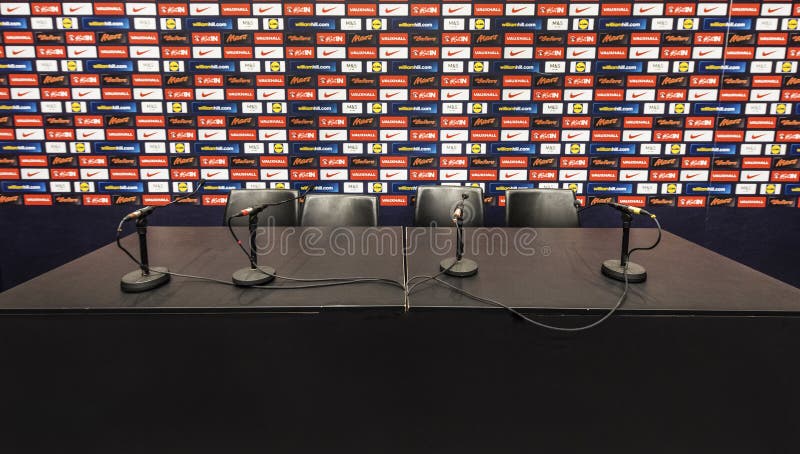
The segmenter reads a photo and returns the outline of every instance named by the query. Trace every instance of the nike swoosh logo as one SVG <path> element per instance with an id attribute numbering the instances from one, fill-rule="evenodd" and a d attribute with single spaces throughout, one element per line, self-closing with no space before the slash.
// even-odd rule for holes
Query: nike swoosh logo
<path id="1" fill-rule="evenodd" d="M 161 172 L 147 172 L 146 175 L 149 178 L 151 178 L 159 174 Z"/>
<path id="2" fill-rule="evenodd" d="M 582 51 L 573 51 L 573 53 L 572 55 L 577 57 L 587 52 L 588 51 L 584 50 Z"/>
<path id="3" fill-rule="evenodd" d="M 399 92 L 396 92 L 392 93 L 386 94 L 386 98 L 391 98 L 401 93 Z"/>
<path id="4" fill-rule="evenodd" d="M 583 94 L 581 93 L 576 93 L 578 94 L 572 93 L 570 95 L 570 99 L 574 99 L 581 96 Z"/>
<path id="5" fill-rule="evenodd" d="M 695 99 L 699 98 L 704 97 L 710 94 L 709 92 L 704 92 L 706 93 L 696 94 L 694 95 Z"/>
<path id="6" fill-rule="evenodd" d="M 201 13 L 206 11 L 211 8 L 209 7 L 205 7 L 203 8 L 199 8 L 195 11 L 198 13 Z"/>
<path id="7" fill-rule="evenodd" d="M 565 173 L 565 178 L 571 178 L 576 176 L 580 174 L 581 173 L 577 172 L 575 173 Z"/>
<path id="8" fill-rule="evenodd" d="M 97 133 L 95 132 L 89 132 L 87 133 L 83 133 L 83 138 L 91 137 L 93 135 Z"/>
<path id="9" fill-rule="evenodd" d="M 264 13 L 268 11 L 274 7 L 271 6 L 269 7 L 267 7 L 259 8 L 259 13 Z"/>
<path id="10" fill-rule="evenodd" d="M 702 57 L 708 55 L 712 53 L 714 51 L 701 51 L 697 53 L 699 54 L 698 55 Z"/>
<path id="11" fill-rule="evenodd" d="M 214 94 L 214 92 L 203 92 L 205 93 L 201 93 L 201 97 L 205 98 Z"/>
<path id="12" fill-rule="evenodd" d="M 143 55 L 151 51 L 148 49 L 146 50 L 138 50 L 136 51 L 136 55 L 139 56 Z"/>
<path id="13" fill-rule="evenodd" d="M 10 7 L 6 9 L 7 14 L 8 13 L 11 13 L 15 11 L 21 7 L 18 6 L 16 7 Z"/>
<path id="14" fill-rule="evenodd" d="M 747 180 L 748 179 L 751 179 L 756 177 L 759 175 L 755 174 L 750 174 L 752 175 L 746 175 Z"/>
<path id="15" fill-rule="evenodd" d="M 505 178 L 511 178 L 519 174 L 519 172 L 515 172 L 513 173 L 507 173 L 505 176 Z"/>
<path id="16" fill-rule="evenodd" d="M 217 132 L 212 132 L 214 133 L 204 133 L 204 138 L 209 138 L 214 136 L 218 134 Z"/>
<path id="17" fill-rule="evenodd" d="M 200 51 L 198 52 L 200 56 L 204 56 L 208 54 L 213 52 L 213 50 L 209 50 L 205 51 Z"/>
<path id="18" fill-rule="evenodd" d="M 338 133 L 325 133 L 324 137 L 327 139 L 332 138 L 338 135 L 340 133 L 336 132 Z"/>
<path id="19" fill-rule="evenodd" d="M 526 9 L 528 7 L 524 7 L 514 8 L 512 6 L 511 12 L 514 14 L 518 13 Z"/>
<path id="20" fill-rule="evenodd" d="M 631 95 L 631 97 L 635 99 L 640 97 L 646 95 L 646 92 L 642 92 L 644 93 L 636 93 Z"/>
<path id="21" fill-rule="evenodd" d="M 71 7 L 69 8 L 69 12 L 72 13 L 76 12 L 83 8 L 84 7 L 81 6 L 77 7 Z"/>
<path id="22" fill-rule="evenodd" d="M 394 137 L 400 134 L 399 132 L 395 132 L 397 133 L 386 134 L 386 138 L 389 139 Z"/>
<path id="23" fill-rule="evenodd" d="M 629 174 L 625 175 L 625 178 L 628 179 L 633 178 L 639 175 L 641 173 L 637 173 L 633 174 Z"/>
<path id="24" fill-rule="evenodd" d="M 445 178 L 451 178 L 457 175 L 458 175 L 457 171 L 456 173 L 445 173 Z"/>
<path id="25" fill-rule="evenodd" d="M 516 133 L 512 134 L 508 134 L 507 137 L 509 139 L 519 136 L 522 133 Z"/>
<path id="26" fill-rule="evenodd" d="M 143 137 L 148 138 L 153 136 L 157 134 L 157 132 L 150 132 L 148 133 L 143 133 Z"/>
<path id="27" fill-rule="evenodd" d="M 146 9 L 146 7 L 134 7 L 133 9 L 132 7 L 132 12 L 137 13 L 142 11 Z"/>
<path id="28" fill-rule="evenodd" d="M 95 172 L 89 172 L 87 173 L 87 177 L 90 178 L 99 174 L 101 173 L 98 171 Z"/>
<path id="29" fill-rule="evenodd" d="M 712 7 L 710 8 L 703 8 L 703 12 L 706 13 L 712 12 L 713 11 L 719 8 L 717 7 Z"/>
<path id="30" fill-rule="evenodd" d="M 146 97 L 154 93 L 154 91 L 150 91 L 146 92 L 141 92 L 139 96 Z"/>
<path id="31" fill-rule="evenodd" d="M 777 51 L 771 51 L 767 52 L 762 52 L 762 56 L 768 56 L 775 53 Z"/>
<path id="32" fill-rule="evenodd" d="M 391 178 L 399 174 L 401 172 L 394 172 L 392 173 L 387 173 L 386 176 L 387 178 Z"/>
<path id="33" fill-rule="evenodd" d="M 521 54 L 525 52 L 525 50 L 520 50 L 518 51 L 510 51 L 510 56 L 516 56 Z"/>
<path id="34" fill-rule="evenodd" d="M 633 139 L 637 138 L 642 135 L 642 133 L 639 133 L 635 134 L 631 134 L 629 135 L 629 139 Z"/>
<path id="35" fill-rule="evenodd" d="M 462 52 L 464 50 L 458 50 L 454 51 L 448 51 L 447 55 L 449 56 L 453 56 L 458 54 Z"/>
<path id="36" fill-rule="evenodd" d="M 754 139 L 758 139 L 765 136 L 767 134 L 759 134 L 757 135 L 752 135 L 751 138 Z"/>
<path id="37" fill-rule="evenodd" d="M 459 133 L 447 133 L 446 136 L 447 139 L 450 139 L 455 137 L 461 134 Z"/>
<path id="38" fill-rule="evenodd" d="M 699 138 L 700 137 L 704 135 L 702 134 L 690 134 L 690 138 L 693 139 Z"/>
<path id="39" fill-rule="evenodd" d="M 641 13 L 645 13 L 655 8 L 656 7 L 653 6 L 645 8 L 640 8 L 639 11 Z"/>
<path id="40" fill-rule="evenodd" d="M 329 56 L 334 54 L 338 51 L 334 50 L 326 50 L 324 51 L 323 52 L 323 56 Z"/>
<path id="41" fill-rule="evenodd" d="M 641 56 L 646 54 L 650 52 L 650 50 L 645 50 L 647 51 L 636 51 L 635 54 L 637 56 Z"/>
<path id="42" fill-rule="evenodd" d="M 459 7 L 457 8 L 448 8 L 448 13 L 454 13 L 462 9 L 463 9 L 463 7 Z"/>
<path id="43" fill-rule="evenodd" d="M 80 55 L 86 52 L 87 50 L 88 49 L 85 49 L 81 50 L 77 50 L 73 53 L 76 55 Z"/>
<path id="44" fill-rule="evenodd" d="M 389 56 L 391 56 L 399 52 L 399 50 L 396 50 L 392 51 L 388 51 L 384 54 L 388 57 Z"/>
<path id="45" fill-rule="evenodd" d="M 26 51 L 25 50 L 25 49 L 21 50 L 18 50 L 12 51 L 12 55 L 18 55 Z"/>
<path id="46" fill-rule="evenodd" d="M 767 11 L 769 13 L 773 13 L 778 11 L 782 8 L 768 8 Z"/>
<path id="47" fill-rule="evenodd" d="M 264 93 L 263 96 L 265 98 L 269 97 L 276 94 L 278 92 L 270 92 L 268 93 Z"/>
<path id="48" fill-rule="evenodd" d="M 79 92 L 78 95 L 79 97 L 83 97 L 91 93 L 92 92 Z"/>
<path id="49" fill-rule="evenodd" d="M 261 56 L 267 56 L 275 51 L 274 49 L 272 50 L 266 51 L 262 50 L 260 53 Z"/>
<path id="50" fill-rule="evenodd" d="M 582 13 L 589 10 L 590 8 L 591 7 L 587 7 L 583 8 L 576 8 L 575 11 L 577 14 Z"/>
<path id="51" fill-rule="evenodd" d="M 335 10 L 337 8 L 335 7 L 331 7 L 329 8 L 322 8 L 322 13 L 328 13 Z"/>
<path id="52" fill-rule="evenodd" d="M 209 178 L 213 178 L 213 177 L 222 173 L 223 172 L 219 171 L 217 172 L 211 172 L 207 174 L 208 179 Z"/>
<path id="53" fill-rule="evenodd" d="M 769 93 L 760 93 L 756 95 L 757 99 L 761 99 L 765 97 L 769 96 Z"/>
<path id="54" fill-rule="evenodd" d="M 335 93 L 324 93 L 323 96 L 325 98 L 329 98 L 336 95 L 337 93 L 333 92 Z"/>
<path id="55" fill-rule="evenodd" d="M 266 139 L 267 138 L 270 138 L 278 134 L 278 132 L 274 132 L 276 133 L 271 133 L 265 134 Z"/>
<path id="56" fill-rule="evenodd" d="M 510 98 L 514 98 L 518 96 L 523 94 L 525 92 L 518 92 L 514 93 L 511 93 L 507 96 Z"/>
<path id="57" fill-rule="evenodd" d="M 460 95 L 458 94 L 460 93 L 447 93 L 446 97 L 449 99 L 453 98 Z"/>
<path id="58" fill-rule="evenodd" d="M 577 134 L 567 134 L 567 139 L 572 139 L 577 137 L 580 136 L 580 133 L 575 133 Z"/>
<path id="59" fill-rule="evenodd" d="M 696 177 L 700 175 L 699 173 L 696 173 L 692 174 L 688 174 L 687 173 L 686 178 L 689 179 Z"/>
<path id="60" fill-rule="evenodd" d="M 18 96 L 23 97 L 21 96 L 25 96 L 30 93 L 31 93 L 30 89 L 29 91 L 21 92 L 18 93 Z"/>
<path id="61" fill-rule="evenodd" d="M 28 133 L 22 133 L 22 137 L 25 138 L 29 137 L 35 134 L 35 132 L 30 132 Z"/>
<path id="62" fill-rule="evenodd" d="M 401 8 L 386 8 L 384 12 L 388 14 L 398 10 Z"/>
<path id="63" fill-rule="evenodd" d="M 325 175 L 326 178 L 330 178 L 333 177 L 337 175 L 339 175 L 340 172 L 326 172 Z"/>
<path id="64" fill-rule="evenodd" d="M 267 178 L 270 178 L 275 176 L 279 174 L 281 172 L 277 172 L 271 173 L 267 172 L 266 175 Z"/>

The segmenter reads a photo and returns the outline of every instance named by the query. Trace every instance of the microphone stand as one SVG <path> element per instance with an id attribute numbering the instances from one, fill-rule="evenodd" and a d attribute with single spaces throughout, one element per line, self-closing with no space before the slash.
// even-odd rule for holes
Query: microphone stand
<path id="1" fill-rule="evenodd" d="M 250 249 L 249 253 L 250 267 L 240 269 L 233 273 L 232 278 L 232 282 L 238 286 L 251 286 L 265 284 L 271 282 L 275 277 L 276 269 L 268 266 L 258 266 L 257 261 L 257 255 L 256 236 L 258 221 L 258 214 L 272 204 L 269 204 L 258 207 L 248 214 L 249 243 Z"/>
<path id="2" fill-rule="evenodd" d="M 610 278 L 620 281 L 626 281 L 626 275 L 628 283 L 640 283 L 645 281 L 648 276 L 644 267 L 633 262 L 628 261 L 628 255 L 630 228 L 633 217 L 628 211 L 621 211 L 623 233 L 622 237 L 621 254 L 619 260 L 611 259 L 604 261 L 601 270 L 604 275 Z"/>
<path id="3" fill-rule="evenodd" d="M 478 264 L 474 261 L 467 258 L 463 258 L 464 246 L 463 215 L 463 211 L 464 199 L 462 198 L 457 209 L 458 215 L 455 216 L 453 220 L 456 224 L 456 258 L 451 257 L 440 261 L 440 270 L 448 275 L 456 277 L 467 277 L 475 275 L 478 270 Z"/>
<path id="4" fill-rule="evenodd" d="M 140 253 L 140 269 L 132 271 L 124 275 L 121 279 L 121 289 L 123 292 L 134 293 L 143 292 L 153 289 L 169 282 L 170 278 L 169 270 L 165 267 L 150 266 L 149 261 L 147 243 L 147 229 L 148 223 L 147 218 L 153 210 L 141 214 L 137 219 L 136 224 L 136 228 L 139 241 Z"/>

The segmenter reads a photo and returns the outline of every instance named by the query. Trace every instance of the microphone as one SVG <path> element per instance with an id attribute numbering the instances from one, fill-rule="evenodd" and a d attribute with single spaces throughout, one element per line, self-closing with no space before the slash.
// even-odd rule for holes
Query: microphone
<path id="1" fill-rule="evenodd" d="M 149 205 L 130 213 L 123 218 L 123 223 L 132 220 L 140 218 L 145 217 L 151 214 L 159 206 Z M 179 197 L 168 203 L 162 206 L 168 206 L 190 197 L 196 194 L 205 184 L 207 180 L 202 178 L 193 192 Z"/>
<path id="2" fill-rule="evenodd" d="M 132 212 L 125 216 L 123 220 L 125 222 L 145 216 L 149 215 L 151 213 L 155 210 L 155 206 L 146 206 L 138 210 Z"/>
<path id="3" fill-rule="evenodd" d="M 470 196 L 466 193 L 462 193 L 462 200 L 458 204 L 454 210 L 452 216 L 452 222 L 456 222 L 463 219 L 464 201 Z"/>
<path id="4" fill-rule="evenodd" d="M 655 215 L 643 209 L 637 207 L 616 203 L 610 202 L 605 204 L 620 211 L 630 214 L 640 215 L 644 215 L 653 218 L 657 217 Z"/>
<path id="5" fill-rule="evenodd" d="M 242 210 L 238 213 L 230 217 L 232 218 L 247 216 L 253 214 L 257 214 L 269 207 L 276 206 L 291 202 L 300 199 L 304 197 L 313 190 L 313 185 L 309 185 L 309 187 L 301 194 L 295 197 L 290 198 L 282 201 L 276 202 L 271 202 L 260 205 L 254 206 L 249 207 Z"/>

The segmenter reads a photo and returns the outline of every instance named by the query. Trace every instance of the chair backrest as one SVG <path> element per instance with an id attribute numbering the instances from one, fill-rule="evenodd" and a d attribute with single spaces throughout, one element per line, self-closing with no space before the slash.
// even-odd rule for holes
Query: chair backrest
<path id="1" fill-rule="evenodd" d="M 551 227 L 555 228 L 564 227 L 579 227 L 578 204 L 574 192 L 569 189 L 543 189 L 519 189 L 506 191 L 506 225 L 510 227 Z"/>
<path id="2" fill-rule="evenodd" d="M 464 202 L 464 226 L 471 227 L 478 227 L 483 226 L 484 218 L 484 210 L 482 189 L 478 187 L 448 186 L 418 186 L 416 194 L 416 202 L 414 214 L 414 225 L 425 227 L 436 226 L 445 227 L 453 225 L 452 218 L 453 211 L 462 200 L 462 194 L 467 194 L 468 198 Z"/>
<path id="3" fill-rule="evenodd" d="M 378 209 L 377 198 L 373 196 L 349 194 L 310 194 L 305 197 L 302 210 L 300 226 L 377 226 L 378 218 Z"/>
<path id="4" fill-rule="evenodd" d="M 246 208 L 267 203 L 276 203 L 298 197 L 298 191 L 286 189 L 237 189 L 230 192 L 227 202 L 223 221 L 223 225 L 226 225 L 228 217 Z M 280 205 L 270 207 L 259 214 L 259 226 L 297 226 L 298 214 L 298 201 L 294 200 Z M 248 224 L 248 217 L 244 216 L 232 219 L 232 225 L 240 226 Z"/>

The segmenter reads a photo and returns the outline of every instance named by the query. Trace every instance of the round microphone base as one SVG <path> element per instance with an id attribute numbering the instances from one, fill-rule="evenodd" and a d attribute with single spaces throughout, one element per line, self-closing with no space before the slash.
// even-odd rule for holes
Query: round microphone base
<path id="1" fill-rule="evenodd" d="M 478 271 L 478 264 L 474 261 L 463 257 L 459 262 L 454 256 L 443 260 L 440 263 L 440 270 L 449 276 L 460 277 L 467 277 L 475 275 Z"/>
<path id="2" fill-rule="evenodd" d="M 122 277 L 120 285 L 123 292 L 132 293 L 144 292 L 158 287 L 165 284 L 170 281 L 170 276 L 166 267 L 153 266 L 155 267 L 149 267 L 151 273 L 145 276 L 140 268 L 126 274 Z"/>
<path id="3" fill-rule="evenodd" d="M 274 268 L 267 266 L 260 266 L 256 269 L 250 267 L 241 269 L 235 272 L 232 277 L 232 282 L 238 286 L 250 286 L 266 284 L 274 280 L 276 271 Z"/>
<path id="4" fill-rule="evenodd" d="M 645 281 L 648 276 L 644 267 L 633 262 L 627 262 L 627 271 L 625 271 L 625 267 L 620 266 L 620 261 L 616 259 L 611 259 L 604 262 L 601 269 L 602 273 L 606 276 L 613 279 L 624 282 L 625 280 L 625 275 L 627 275 L 627 281 L 630 283 L 640 283 Z"/>

